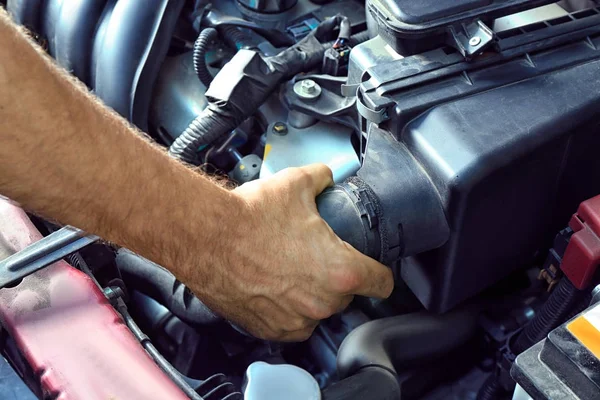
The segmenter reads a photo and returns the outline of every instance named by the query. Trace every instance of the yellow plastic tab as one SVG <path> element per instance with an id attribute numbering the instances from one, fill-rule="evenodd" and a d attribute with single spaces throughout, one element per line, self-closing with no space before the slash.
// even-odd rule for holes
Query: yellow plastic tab
<path id="1" fill-rule="evenodd" d="M 580 316 L 567 325 L 567 330 L 585 347 L 597 358 L 600 359 L 600 331 L 587 319 L 583 316 Z"/>

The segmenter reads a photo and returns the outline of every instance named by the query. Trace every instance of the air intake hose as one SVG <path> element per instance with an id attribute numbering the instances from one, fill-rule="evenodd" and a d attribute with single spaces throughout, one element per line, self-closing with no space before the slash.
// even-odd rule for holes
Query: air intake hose
<path id="1" fill-rule="evenodd" d="M 361 252 L 390 266 L 401 257 L 405 257 L 436 248 L 444 244 L 449 236 L 449 227 L 436 190 L 422 168 L 402 143 L 395 140 L 390 133 L 377 128 L 372 128 L 369 134 L 368 146 L 363 165 L 355 177 L 322 193 L 317 199 L 317 205 L 320 215 L 331 227 L 338 236 Z"/>

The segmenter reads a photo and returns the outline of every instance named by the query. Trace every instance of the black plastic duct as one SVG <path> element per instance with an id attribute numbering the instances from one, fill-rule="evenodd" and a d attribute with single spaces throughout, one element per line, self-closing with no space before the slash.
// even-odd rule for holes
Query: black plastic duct
<path id="1" fill-rule="evenodd" d="M 358 327 L 349 334 L 343 342 L 338 353 L 337 362 L 338 373 L 341 379 L 355 374 L 366 367 L 378 367 L 395 374 L 398 369 L 422 363 L 443 355 L 468 341 L 475 334 L 478 311 L 475 307 L 466 307 L 441 315 L 424 312 L 404 315 L 371 321 Z"/>
<path id="2" fill-rule="evenodd" d="M 148 111 L 154 82 L 167 52 L 174 29 L 185 0 L 130 0 L 116 2 L 112 8 L 112 12 L 105 12 L 104 16 L 108 21 L 101 21 L 99 29 L 94 45 L 94 58 L 92 87 L 96 93 L 104 102 L 143 130 L 147 130 Z"/>
<path id="3" fill-rule="evenodd" d="M 317 199 L 317 204 L 320 215 L 332 228 L 337 235 L 361 252 L 390 266 L 400 258 L 416 254 L 439 247 L 447 241 L 449 236 L 449 227 L 437 192 L 421 166 L 414 158 L 404 144 L 397 141 L 388 133 L 378 128 L 371 128 L 367 150 L 362 168 L 358 172 L 356 176 L 343 183 L 325 191 Z"/>
<path id="4" fill-rule="evenodd" d="M 156 300 L 167 308 L 175 315 L 187 323 L 194 326 L 213 324 L 222 320 L 207 307 L 184 285 L 176 279 L 174 275 L 164 268 L 126 249 L 120 249 L 116 256 L 116 263 L 128 288 L 136 290 Z"/>

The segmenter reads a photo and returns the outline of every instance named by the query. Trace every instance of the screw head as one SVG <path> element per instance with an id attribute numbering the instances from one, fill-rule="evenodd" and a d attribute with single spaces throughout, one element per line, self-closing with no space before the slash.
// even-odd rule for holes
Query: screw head
<path id="1" fill-rule="evenodd" d="M 275 122 L 272 128 L 273 133 L 282 136 L 286 135 L 288 133 L 288 129 L 287 125 L 283 122 Z"/>
<path id="2" fill-rule="evenodd" d="M 318 83 L 311 79 L 305 79 L 301 81 L 297 81 L 294 85 L 293 89 L 297 96 L 298 96 L 302 99 L 307 100 L 313 100 L 319 97 L 322 91 L 321 87 Z"/>
<path id="3" fill-rule="evenodd" d="M 301 81 L 301 87 L 305 92 L 310 94 L 315 92 L 316 90 L 316 84 L 313 80 L 309 79 L 304 79 L 306 80 Z"/>
<path id="4" fill-rule="evenodd" d="M 478 36 L 473 36 L 469 41 L 469 45 L 474 47 L 479 45 L 481 42 L 481 38 Z"/>

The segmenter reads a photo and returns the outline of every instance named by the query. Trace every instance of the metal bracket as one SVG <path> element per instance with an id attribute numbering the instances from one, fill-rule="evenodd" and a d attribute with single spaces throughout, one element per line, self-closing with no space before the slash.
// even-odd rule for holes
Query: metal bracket
<path id="1" fill-rule="evenodd" d="M 66 226 L 49 235 L 18 252 L 1 261 L 0 262 L 0 289 L 8 286 L 37 271 L 58 261 L 71 254 L 101 239 L 98 236 L 91 235 L 71 226 Z"/>
<path id="2" fill-rule="evenodd" d="M 463 24 L 459 29 L 453 26 L 449 27 L 449 31 L 452 42 L 451 44 L 468 60 L 481 53 L 492 44 L 496 41 L 496 37 L 494 32 L 480 20 L 477 20 L 467 25 Z"/>
<path id="3" fill-rule="evenodd" d="M 357 103 L 356 101 L 357 110 L 362 117 L 373 123 L 378 124 L 387 120 L 390 119 L 387 107 L 382 107 L 374 110 L 370 108 L 364 104 L 360 89 L 357 93 Z"/>

